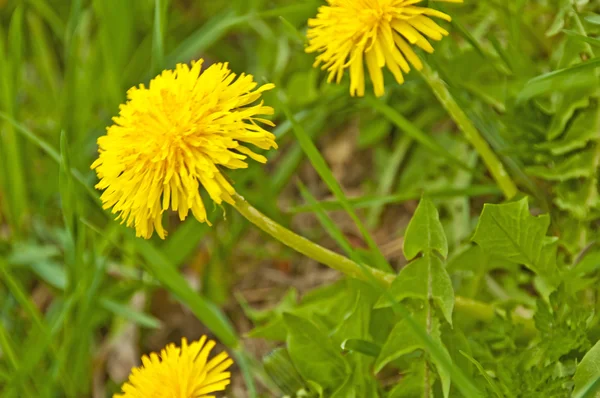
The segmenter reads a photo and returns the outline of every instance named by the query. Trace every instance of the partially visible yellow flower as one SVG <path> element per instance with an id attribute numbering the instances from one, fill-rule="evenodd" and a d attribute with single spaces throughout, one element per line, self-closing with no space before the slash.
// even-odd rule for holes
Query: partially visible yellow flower
<path id="1" fill-rule="evenodd" d="M 127 94 L 128 102 L 120 106 L 119 116 L 113 118 L 114 124 L 107 129 L 107 134 L 98 139 L 99 157 L 91 167 L 95 169 L 100 180 L 95 188 L 104 190 L 101 198 L 104 208 L 111 208 L 127 226 L 135 226 L 137 236 L 150 238 L 155 230 L 162 239 L 167 234 L 162 225 L 162 213 L 170 208 L 178 212 L 181 220 L 186 218 L 190 210 L 198 221 L 207 222 L 207 214 L 199 190 L 201 185 L 213 201 L 220 205 L 223 201 L 233 203 L 234 188 L 221 172 L 222 167 L 233 169 L 249 167 L 245 160 L 249 157 L 261 163 L 267 162 L 265 157 L 255 153 L 244 144 L 251 144 L 262 149 L 277 148 L 274 135 L 263 129 L 259 124 L 274 125 L 260 116 L 273 114 L 273 109 L 260 103 L 252 105 L 261 97 L 261 93 L 274 87 L 271 83 L 258 88 L 251 75 L 242 74 L 238 77 L 230 71 L 227 64 L 214 64 L 202 72 L 202 60 L 192 63 L 191 68 L 184 64 L 178 64 L 175 70 L 167 70 L 152 80 L 147 88 L 143 85 L 129 89 Z"/>
<path id="2" fill-rule="evenodd" d="M 309 29 L 307 33 L 308 45 L 306 53 L 319 52 L 314 67 L 323 64 L 321 68 L 329 71 L 328 82 L 335 80 L 339 84 L 346 68 L 350 68 L 350 92 L 352 96 L 363 96 L 365 91 L 364 65 L 365 61 L 374 87 L 375 96 L 384 95 L 384 82 L 382 69 L 385 65 L 401 85 L 404 81 L 403 73 L 410 72 L 409 62 L 418 71 L 424 66 L 410 45 L 415 45 L 430 53 L 434 51 L 428 39 L 440 40 L 449 33 L 430 18 L 435 17 L 450 21 L 451 17 L 444 13 L 430 8 L 415 6 L 422 0 L 327 0 L 328 6 L 320 6 L 317 17 L 308 21 Z M 436 0 L 461 4 L 462 0 Z"/>
<path id="3" fill-rule="evenodd" d="M 231 373 L 226 371 L 234 362 L 228 358 L 227 353 L 223 352 L 209 360 L 209 355 L 216 343 L 211 340 L 207 342 L 206 336 L 202 336 L 200 340 L 190 344 L 183 338 L 181 348 L 169 343 L 161 352 L 160 356 L 155 353 L 142 357 L 143 366 L 133 369 L 128 381 L 122 387 L 123 393 L 115 394 L 112 398 L 215 398 L 211 393 L 225 390 L 226 386 L 230 384 Z"/>

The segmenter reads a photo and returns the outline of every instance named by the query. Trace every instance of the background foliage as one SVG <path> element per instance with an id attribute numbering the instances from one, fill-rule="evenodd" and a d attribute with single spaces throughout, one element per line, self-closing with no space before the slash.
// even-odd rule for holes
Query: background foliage
<path id="1" fill-rule="evenodd" d="M 385 98 L 349 98 L 346 78 L 341 86 L 326 85 L 325 74 L 311 67 L 314 57 L 303 53 L 305 24 L 322 1 L 255 0 L 207 1 L 167 0 L 0 0 L 0 390 L 4 396 L 108 396 L 116 391 L 141 353 L 157 349 L 169 341 L 210 332 L 232 351 L 238 361 L 231 396 L 416 397 L 420 396 L 595 397 L 600 366 L 598 292 L 600 249 L 598 245 L 600 137 L 599 79 L 600 3 L 586 0 L 478 0 L 459 5 L 429 2 L 453 16 L 450 37 L 437 44 L 434 55 L 421 54 L 505 165 L 522 192 L 507 203 L 474 152 L 420 74 L 413 70 L 402 87 L 389 83 Z M 145 82 L 163 69 L 201 57 L 209 61 L 228 61 L 235 72 L 251 72 L 259 82 L 274 82 L 278 88 L 265 96 L 265 103 L 275 106 L 279 152 L 270 154 L 270 165 L 230 173 L 238 192 L 271 218 L 362 263 L 398 273 L 388 290 L 331 273 L 260 234 L 231 208 L 211 211 L 213 227 L 171 219 L 168 240 L 141 241 L 101 210 L 89 165 L 96 156 L 96 141 L 115 114 L 129 87 Z M 371 235 L 362 235 L 347 212 L 356 213 Z"/>

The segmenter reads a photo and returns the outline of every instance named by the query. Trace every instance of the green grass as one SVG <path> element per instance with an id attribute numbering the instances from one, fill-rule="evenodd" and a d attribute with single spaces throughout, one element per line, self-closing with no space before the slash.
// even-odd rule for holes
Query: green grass
<path id="1" fill-rule="evenodd" d="M 134 325 L 140 333 L 129 344 L 144 353 L 150 349 L 148 338 L 157 329 L 169 336 L 173 328 L 153 306 L 153 298 L 165 291 L 203 325 L 236 359 L 235 382 L 251 397 L 283 396 L 282 376 L 263 368 L 261 358 L 250 349 L 241 316 L 250 319 L 255 327 L 249 335 L 264 339 L 269 348 L 291 346 L 290 353 L 277 357 L 298 369 L 301 386 L 313 396 L 379 396 L 391 398 L 410 395 L 417 391 L 443 397 L 444 377 L 451 378 L 450 396 L 594 396 L 600 375 L 592 371 L 600 358 L 593 347 L 600 337 L 600 318 L 598 316 L 598 224 L 600 217 L 600 6 L 594 2 L 466 0 L 464 5 L 430 2 L 429 5 L 452 15 L 453 21 L 445 25 L 452 35 L 435 44 L 435 54 L 419 54 L 429 65 L 423 73 L 408 74 L 403 86 L 386 74 L 386 96 L 350 98 L 347 75 L 339 86 L 326 84 L 326 73 L 313 68 L 314 54 L 304 54 L 306 20 L 315 16 L 321 0 L 232 0 L 228 1 L 136 0 L 0 0 L 0 397 L 88 397 L 100 390 L 107 397 L 118 391 L 121 383 L 107 372 L 106 349 Z M 362 266 L 396 274 L 405 261 L 383 249 L 404 236 L 416 203 L 423 196 L 433 200 L 450 249 L 446 267 L 453 283 L 454 320 L 452 328 L 438 315 L 430 288 L 421 308 L 417 295 L 395 301 L 395 290 L 346 278 L 341 283 L 322 283 L 297 302 L 294 291 L 274 308 L 257 312 L 235 298 L 247 268 L 273 268 L 274 262 L 290 262 L 292 284 L 305 274 L 305 259 L 273 241 L 229 207 L 207 207 L 212 227 L 192 219 L 181 222 L 166 220 L 170 234 L 166 240 L 136 238 L 133 231 L 113 221 L 114 215 L 102 208 L 90 166 L 97 156 L 97 142 L 126 97 L 127 88 L 147 82 L 163 69 L 204 57 L 208 62 L 227 61 L 235 73 L 251 73 L 259 83 L 274 82 L 277 88 L 264 95 L 265 104 L 275 107 L 274 131 L 281 149 L 268 153 L 269 164 L 228 173 L 240 195 L 282 226 L 302 226 L 297 232 L 319 243 L 335 247 Z M 498 203 L 529 196 L 529 209 L 550 215 L 550 226 L 536 240 L 551 260 L 536 260 L 533 272 L 526 261 L 503 258 L 503 250 L 471 243 L 484 203 Z M 311 324 L 336 352 L 324 352 L 323 371 L 345 376 L 331 385 L 306 379 L 312 365 L 309 353 L 320 347 L 290 324 Z M 544 283 L 538 263 L 560 276 L 559 286 Z M 414 350 L 405 347 L 390 352 L 394 336 L 414 341 Z M 377 307 L 381 296 L 391 299 L 391 308 Z M 408 324 L 412 334 L 399 335 L 396 326 Z M 395 358 L 375 372 L 381 357 Z M 144 296 L 143 305 L 133 306 L 131 298 Z M 199 281 L 199 287 L 189 283 L 190 272 Z M 344 159 L 345 144 L 352 154 Z M 314 215 L 321 224 L 311 227 Z"/>

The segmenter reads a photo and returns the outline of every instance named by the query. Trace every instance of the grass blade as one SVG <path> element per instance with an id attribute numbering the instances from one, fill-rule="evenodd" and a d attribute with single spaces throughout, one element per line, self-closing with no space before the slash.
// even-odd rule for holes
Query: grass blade
<path id="1" fill-rule="evenodd" d="M 378 196 L 388 195 L 390 192 L 398 174 L 398 170 L 406 156 L 412 143 L 412 139 L 406 135 L 399 139 L 378 182 L 378 186 L 376 192 Z M 383 210 L 383 205 L 379 204 L 371 208 L 367 218 L 367 225 L 371 227 L 376 226 Z"/>
<path id="2" fill-rule="evenodd" d="M 236 333 L 223 313 L 213 304 L 205 300 L 191 289 L 182 275 L 178 273 L 166 257 L 148 242 L 141 239 L 134 239 L 135 246 L 146 260 L 145 264 L 151 273 L 185 304 L 191 309 L 194 313 L 223 343 L 231 348 L 237 348 L 239 343 Z M 46 153 L 60 165 L 62 157 L 49 144 L 42 140 L 30 131 L 2 113 L 0 113 L 0 117 L 9 121 L 32 142 Z M 82 184 L 98 205 L 101 205 L 97 193 L 89 187 L 81 175 L 75 170 L 71 169 L 71 172 L 78 182 Z"/>
<path id="3" fill-rule="evenodd" d="M 135 238 L 133 241 L 135 247 L 145 260 L 144 264 L 150 273 L 153 275 L 176 296 L 180 300 L 185 303 L 200 320 L 217 336 L 221 342 L 231 348 L 237 348 L 239 344 L 238 338 L 232 326 L 223 313 L 213 304 L 209 302 L 191 288 L 185 279 L 165 256 L 149 242 L 141 239 Z"/>
<path id="4" fill-rule="evenodd" d="M 419 129 L 407 119 L 394 109 L 381 101 L 371 96 L 366 96 L 365 100 L 368 105 L 387 118 L 403 132 L 421 144 L 432 152 L 447 159 L 452 164 L 460 168 L 470 171 L 473 171 L 470 167 L 460 160 L 454 157 L 442 146 L 429 135 Z"/>
<path id="5" fill-rule="evenodd" d="M 600 378 L 596 378 L 598 379 L 593 380 L 589 383 L 573 396 L 573 398 L 592 398 L 597 397 L 597 394 L 600 389 Z"/>
<path id="6" fill-rule="evenodd" d="M 0 160 L 3 164 L 1 170 L 4 174 L 2 180 L 5 185 L 3 191 L 7 193 L 5 199 L 9 210 L 6 215 L 12 227 L 13 233 L 20 235 L 24 230 L 29 204 L 27 190 L 25 182 L 25 178 L 20 141 L 13 126 L 7 123 L 3 123 L 4 127 L 0 139 Z M 15 83 L 15 74 L 20 72 L 21 65 L 5 61 L 0 64 L 0 109 L 10 115 L 14 115 L 16 110 L 15 99 L 16 90 Z M 10 59 L 4 40 L 4 30 L 0 28 L 0 56 L 6 60 Z M 17 29 L 13 26 L 21 23 L 18 19 L 22 13 L 16 12 L 11 21 L 11 29 Z M 14 61 L 19 61 L 17 57 Z"/>
<path id="7" fill-rule="evenodd" d="M 154 75 L 158 73 L 163 68 L 164 62 L 164 33 L 166 28 L 165 25 L 165 13 L 167 0 L 155 0 L 154 5 L 154 21 L 152 41 L 152 66 L 151 74 Z"/>
<path id="8" fill-rule="evenodd" d="M 15 120 L 4 112 L 0 112 L 0 117 L 8 122 L 15 127 L 16 131 L 22 134 L 27 139 L 46 154 L 59 165 L 62 162 L 60 153 L 49 144 L 26 127 Z M 100 204 L 100 200 L 96 191 L 89 185 L 84 177 L 78 170 L 71 168 L 71 174 L 82 186 L 93 200 L 98 204 Z"/>
<path id="9" fill-rule="evenodd" d="M 233 12 L 229 10 L 220 15 L 216 16 L 186 39 L 174 50 L 167 56 L 166 60 L 165 67 L 170 67 L 179 62 L 187 62 L 195 57 L 204 51 L 216 42 L 227 33 L 230 28 L 248 19 L 248 17 L 242 17 L 238 16 Z"/>
<path id="10" fill-rule="evenodd" d="M 22 367 L 17 357 L 13 342 L 8 332 L 5 328 L 4 324 L 0 321 L 0 347 L 4 356 L 6 357 L 7 362 L 10 366 L 12 370 L 17 371 Z M 6 383 L 3 383 L 1 392 L 7 396 L 13 396 L 10 388 L 9 387 L 9 382 L 14 382 L 14 376 L 12 373 L 10 378 L 6 376 Z M 30 383 L 24 383 L 16 388 L 20 387 L 28 396 L 37 396 L 32 390 Z"/>
<path id="11" fill-rule="evenodd" d="M 513 198 L 518 193 L 518 189 L 516 185 L 493 149 L 487 141 L 482 136 L 451 93 L 445 81 L 440 78 L 439 73 L 435 72 L 426 64 L 420 74 L 430 87 L 442 106 L 445 108 L 452 119 L 461 130 L 468 141 L 475 149 L 498 185 L 502 190 L 507 199 Z"/>
<path id="12" fill-rule="evenodd" d="M 136 323 L 143 327 L 151 329 L 157 329 L 161 327 L 161 322 L 156 318 L 148 314 L 134 310 L 131 308 L 116 301 L 106 298 L 100 298 L 100 306 L 117 316 L 123 317 L 123 318 Z"/>
<path id="13" fill-rule="evenodd" d="M 573 37 L 579 40 L 589 44 L 593 46 L 600 47 L 600 39 L 596 38 L 589 37 L 573 30 L 563 29 L 563 32 L 569 36 Z"/>
<path id="14" fill-rule="evenodd" d="M 42 0 L 27 0 L 37 12 L 46 22 L 50 27 L 58 39 L 63 40 L 66 29 L 65 23 L 64 22 L 51 6 L 49 2 Z"/>
<path id="15" fill-rule="evenodd" d="M 365 227 L 348 201 L 343 191 L 323 157 L 316 147 L 309 136 L 301 125 L 297 123 L 294 117 L 283 98 L 279 101 L 282 109 L 288 120 L 292 123 L 292 127 L 296 137 L 301 147 L 309 159 L 311 163 L 319 175 L 327 185 L 331 191 L 341 203 L 344 209 L 352 219 L 358 228 L 375 258 L 376 262 L 376 267 L 382 270 L 391 270 L 391 266 L 387 262 L 371 235 Z"/>
<path id="16" fill-rule="evenodd" d="M 412 200 L 417 200 L 423 195 L 433 198 L 438 198 L 442 199 L 467 196 L 468 197 L 475 197 L 487 195 L 500 195 L 503 193 L 494 185 L 473 185 L 468 188 L 462 189 L 448 188 L 432 190 L 419 191 L 415 191 L 383 196 L 366 196 L 348 199 L 355 209 L 364 208 L 370 208 L 376 206 L 381 206 L 391 204 L 397 204 Z M 338 200 L 318 201 L 319 206 L 328 211 L 342 209 L 342 203 Z M 294 214 L 298 213 L 315 211 L 316 207 L 308 204 L 293 207 L 287 210 L 287 213 Z"/>
<path id="17" fill-rule="evenodd" d="M 12 377 L 11 383 L 18 383 L 24 381 L 34 367 L 47 351 L 50 353 L 55 360 L 57 349 L 54 342 L 52 333 L 45 321 L 41 313 L 29 297 L 27 293 L 20 283 L 12 274 L 9 269 L 9 265 L 4 259 L 0 258 L 0 279 L 7 287 L 26 314 L 30 317 L 32 322 L 35 327 L 30 333 L 30 338 L 32 338 L 37 342 L 34 346 L 27 344 L 25 345 L 29 351 L 24 357 L 28 359 L 18 367 Z M 59 379 L 64 382 L 62 377 Z"/>

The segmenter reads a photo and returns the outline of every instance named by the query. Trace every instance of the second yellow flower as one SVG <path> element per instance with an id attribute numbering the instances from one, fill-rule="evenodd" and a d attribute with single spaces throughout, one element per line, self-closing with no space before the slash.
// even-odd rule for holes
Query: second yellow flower
<path id="1" fill-rule="evenodd" d="M 376 96 L 382 96 L 384 92 L 384 82 L 382 68 L 386 66 L 400 84 L 404 82 L 403 74 L 410 71 L 410 64 L 419 71 L 423 65 L 411 46 L 415 45 L 428 52 L 433 52 L 433 48 L 427 39 L 440 40 L 449 33 L 428 17 L 435 17 L 450 21 L 450 16 L 434 9 L 415 6 L 422 0 L 327 0 L 330 5 L 320 7 L 317 17 L 308 21 L 309 29 L 307 34 L 309 43 L 306 52 L 319 52 L 314 66 L 320 65 L 329 72 L 328 81 L 340 82 L 345 70 L 350 68 L 350 95 L 363 96 L 365 91 L 364 62 L 371 78 Z M 448 2 L 459 3 L 463 0 L 437 0 Z"/>

